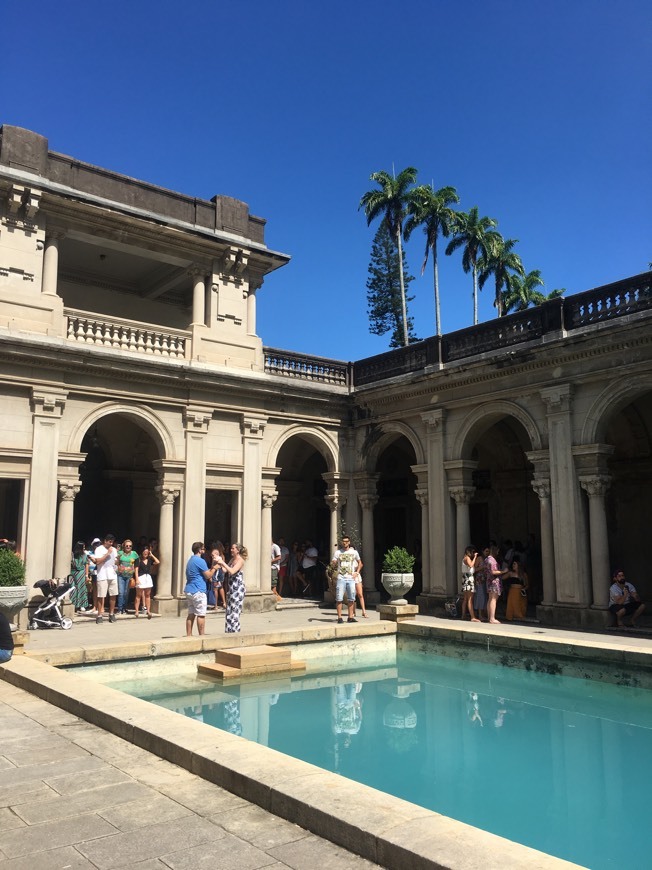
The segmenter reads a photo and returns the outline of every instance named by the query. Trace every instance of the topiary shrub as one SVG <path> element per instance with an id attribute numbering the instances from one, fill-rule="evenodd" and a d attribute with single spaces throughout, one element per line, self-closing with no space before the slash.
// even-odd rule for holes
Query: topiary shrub
<path id="1" fill-rule="evenodd" d="M 384 553 L 382 571 L 386 573 L 395 574 L 411 574 L 415 561 L 415 557 L 409 554 L 405 548 L 396 546 Z"/>
<path id="2" fill-rule="evenodd" d="M 25 585 L 25 567 L 23 561 L 13 551 L 6 549 L 0 549 L 0 587 L 12 587 Z"/>

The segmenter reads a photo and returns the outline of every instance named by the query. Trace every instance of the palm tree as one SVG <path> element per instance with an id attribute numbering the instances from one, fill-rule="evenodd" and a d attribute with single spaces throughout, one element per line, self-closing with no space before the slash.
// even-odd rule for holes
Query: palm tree
<path id="1" fill-rule="evenodd" d="M 471 271 L 473 276 L 473 322 L 475 326 L 478 322 L 478 262 L 480 258 L 487 259 L 491 245 L 495 244 L 498 234 L 492 229 L 497 226 L 497 221 L 488 217 L 479 217 L 478 208 L 474 206 L 468 213 L 460 212 L 456 214 L 454 236 L 446 248 L 446 254 L 450 255 L 456 250 L 463 247 L 462 265 L 465 272 Z"/>
<path id="2" fill-rule="evenodd" d="M 439 282 L 438 273 L 437 241 L 440 234 L 446 237 L 453 231 L 455 212 L 450 206 L 459 203 L 459 197 L 454 187 L 447 186 L 435 191 L 431 185 L 423 185 L 412 190 L 408 210 L 409 216 L 406 222 L 404 232 L 406 242 L 417 226 L 423 226 L 426 239 L 425 251 L 421 274 L 425 271 L 430 250 L 432 250 L 433 267 L 436 334 L 441 335 Z"/>
<path id="3" fill-rule="evenodd" d="M 505 240 L 496 232 L 496 238 L 490 248 L 488 257 L 483 257 L 478 261 L 479 279 L 479 286 L 481 291 L 489 277 L 493 274 L 495 281 L 495 295 L 494 304 L 500 317 L 504 315 L 503 304 L 503 290 L 508 287 L 511 274 L 515 273 L 522 278 L 525 274 L 520 256 L 512 249 L 519 240 L 511 239 Z"/>
<path id="4" fill-rule="evenodd" d="M 410 186 L 416 183 L 417 171 L 414 167 L 408 167 L 395 176 L 381 170 L 371 174 L 370 180 L 378 184 L 380 188 L 369 191 L 362 196 L 359 207 L 364 209 L 368 225 L 377 217 L 382 216 L 397 244 L 398 254 L 404 345 L 409 345 L 408 323 L 403 271 L 403 255 L 402 246 L 403 224 L 411 194 Z"/>
<path id="5" fill-rule="evenodd" d="M 546 300 L 546 296 L 535 288 L 544 285 L 540 270 L 533 270 L 522 277 L 517 274 L 510 275 L 508 286 L 503 295 L 503 308 L 506 313 L 526 310 L 532 304 L 537 305 Z M 557 296 L 559 291 L 553 291 Z"/>

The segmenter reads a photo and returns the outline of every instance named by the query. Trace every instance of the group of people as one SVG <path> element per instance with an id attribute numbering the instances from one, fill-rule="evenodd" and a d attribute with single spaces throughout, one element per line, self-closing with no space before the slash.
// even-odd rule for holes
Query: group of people
<path id="1" fill-rule="evenodd" d="M 188 607 L 186 622 L 186 635 L 190 637 L 196 620 L 199 635 L 205 634 L 205 622 L 208 606 L 209 594 L 213 593 L 215 600 L 223 600 L 225 608 L 225 633 L 240 632 L 240 620 L 246 591 L 243 571 L 245 562 L 248 557 L 247 549 L 241 543 L 235 543 L 230 546 L 230 557 L 227 563 L 225 556 L 225 546 L 220 542 L 215 542 L 206 548 L 203 542 L 198 541 L 192 544 L 192 554 L 186 563 L 186 584 L 184 589 Z"/>
<path id="2" fill-rule="evenodd" d="M 95 616 L 97 624 L 102 624 L 108 607 L 108 622 L 116 622 L 116 613 L 125 615 L 133 592 L 135 615 L 151 619 L 151 598 L 160 561 L 155 551 L 156 542 L 141 537 L 137 550 L 130 538 L 117 544 L 114 534 L 106 534 L 103 541 L 95 537 L 88 549 L 84 541 L 77 541 L 73 549 L 71 564 L 71 572 L 74 583 L 71 598 L 76 612 Z"/>
<path id="3" fill-rule="evenodd" d="M 500 556 L 500 549 L 493 540 L 480 553 L 475 547 L 467 545 L 461 563 L 462 589 L 461 616 L 463 620 L 467 617 L 474 622 L 486 620 L 492 624 L 501 624 L 496 617 L 497 603 L 503 593 L 506 592 L 505 618 L 509 621 L 526 619 L 529 583 L 525 565 L 525 552 L 509 541 L 505 542 L 502 560 Z"/>
<path id="4" fill-rule="evenodd" d="M 321 591 L 319 551 L 309 538 L 302 543 L 295 539 L 288 548 L 284 537 L 278 537 L 271 545 L 271 584 L 273 592 L 279 600 L 284 596 L 284 590 L 289 591 L 291 597 L 296 597 L 299 593 L 304 596 L 313 595 Z"/>

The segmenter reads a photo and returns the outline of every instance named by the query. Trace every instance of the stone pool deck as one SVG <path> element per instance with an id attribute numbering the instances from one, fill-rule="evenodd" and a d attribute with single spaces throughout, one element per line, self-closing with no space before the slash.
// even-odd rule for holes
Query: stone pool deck
<path id="1" fill-rule="evenodd" d="M 140 868 L 230 867 L 361 868 L 376 866 L 395 868 L 549 868 L 574 866 L 386 795 L 236 737 L 174 713 L 50 667 L 50 663 L 93 661 L 214 648 L 236 640 L 223 634 L 223 618 L 218 615 L 208 617 L 206 638 L 186 640 L 183 618 L 120 619 L 114 624 L 80 620 L 71 631 L 31 632 L 27 656 L 17 656 L 0 671 L 0 713 L 4 727 L 0 755 L 0 867 L 10 870 L 65 867 Z M 461 632 L 485 636 L 491 630 L 511 645 L 546 642 L 616 656 L 652 656 L 652 643 L 645 637 L 585 634 L 525 625 L 486 626 L 418 616 L 409 631 L 437 630 L 456 638 Z M 346 636 L 394 632 L 397 626 L 379 621 L 376 613 L 354 625 L 336 626 L 333 611 L 314 608 L 245 615 L 239 643 L 292 641 L 301 636 L 345 642 Z"/>

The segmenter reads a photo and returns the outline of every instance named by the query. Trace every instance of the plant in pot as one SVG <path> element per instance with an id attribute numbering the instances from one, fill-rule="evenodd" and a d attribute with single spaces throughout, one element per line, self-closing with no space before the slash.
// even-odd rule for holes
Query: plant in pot
<path id="1" fill-rule="evenodd" d="M 412 570 L 416 559 L 403 547 L 394 546 L 384 554 L 383 561 L 381 579 L 384 588 L 390 596 L 390 604 L 402 605 L 407 604 L 404 596 L 411 589 L 414 582 L 414 577 Z"/>
<path id="2" fill-rule="evenodd" d="M 25 584 L 25 567 L 23 561 L 10 549 L 3 547 L 0 551 L 0 610 L 10 622 L 26 604 L 28 597 L 28 590 Z"/>

